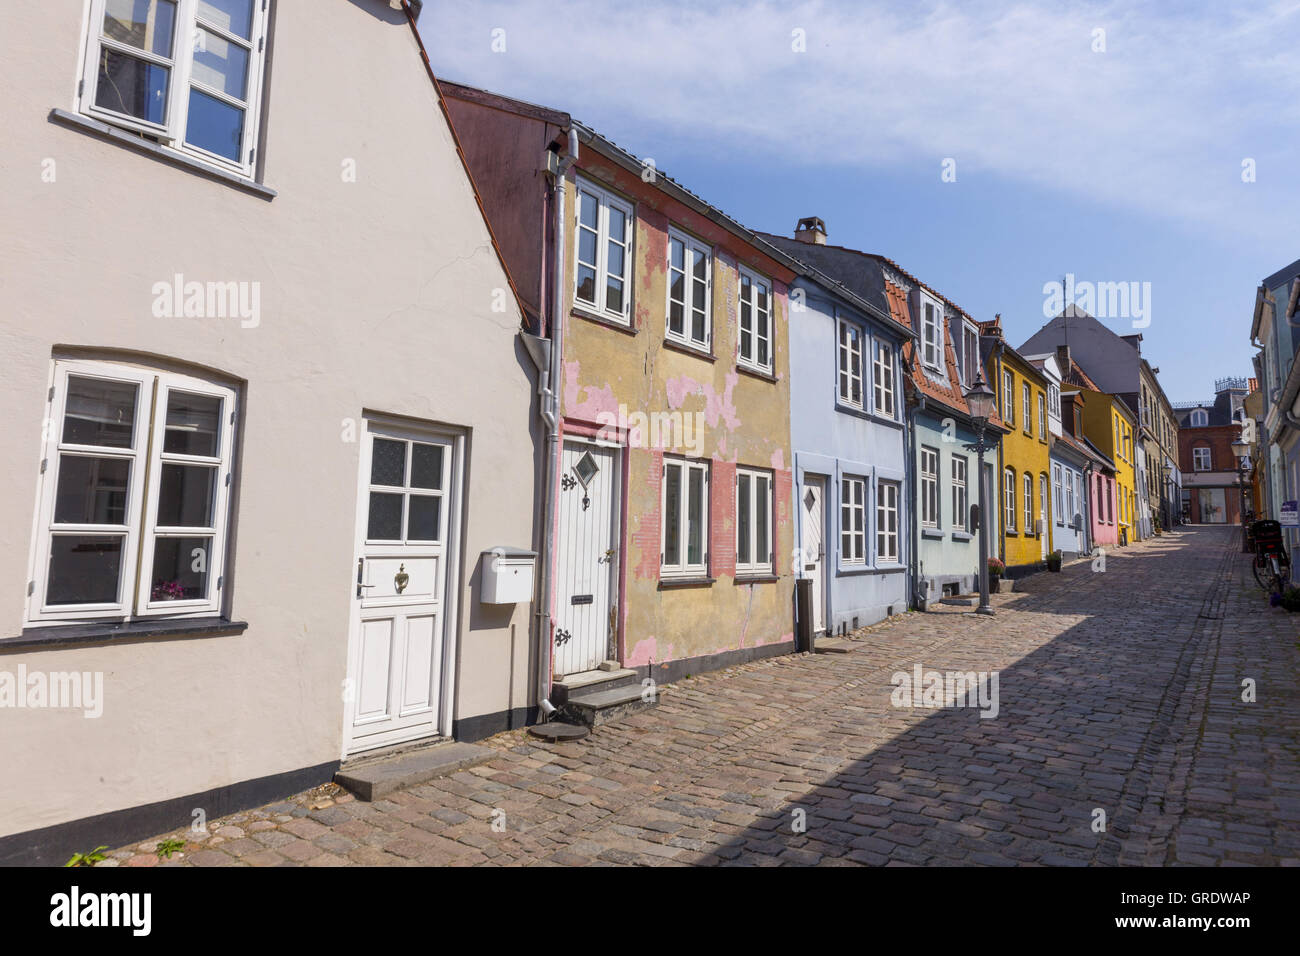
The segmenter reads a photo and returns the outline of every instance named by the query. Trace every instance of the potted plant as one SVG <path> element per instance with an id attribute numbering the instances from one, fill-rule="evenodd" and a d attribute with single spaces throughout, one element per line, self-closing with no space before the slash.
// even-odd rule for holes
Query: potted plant
<path id="1" fill-rule="evenodd" d="M 1288 585 L 1279 597 L 1278 603 L 1288 612 L 1292 612 L 1300 610 L 1300 587 L 1293 585 Z"/>
<path id="2" fill-rule="evenodd" d="M 1061 569 L 1063 556 L 1061 550 L 1053 550 L 1046 557 L 1047 570 L 1050 572 L 1059 573 Z"/>
<path id="3" fill-rule="evenodd" d="M 180 581 L 159 581 L 152 587 L 151 600 L 156 601 L 165 601 L 178 600 L 185 597 L 185 590 Z"/>
<path id="4" fill-rule="evenodd" d="M 993 557 L 989 557 L 987 564 L 990 593 L 999 593 L 1000 589 L 1000 580 L 1005 570 L 1005 565 L 1000 559 Z"/>

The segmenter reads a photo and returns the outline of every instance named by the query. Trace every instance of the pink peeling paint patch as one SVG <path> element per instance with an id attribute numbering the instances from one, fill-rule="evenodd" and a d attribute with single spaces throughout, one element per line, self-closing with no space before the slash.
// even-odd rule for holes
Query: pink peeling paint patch
<path id="1" fill-rule="evenodd" d="M 669 408 L 675 410 L 681 407 L 687 398 L 694 395 L 704 396 L 705 403 L 704 414 L 709 428 L 717 428 L 720 419 L 729 431 L 736 429 L 741 423 L 738 417 L 732 394 L 739 377 L 737 373 L 727 373 L 725 390 L 720 396 L 710 383 L 697 381 L 687 376 L 681 376 L 669 379 L 664 385 Z"/>
<path id="2" fill-rule="evenodd" d="M 773 471 L 785 471 L 783 448 L 777 448 L 772 454 L 770 461 Z"/>
<path id="3" fill-rule="evenodd" d="M 658 653 L 657 639 L 652 637 L 637 642 L 624 662 L 625 667 L 647 666 L 656 661 L 671 659 L 671 651 L 666 658 Z"/>
<path id="4" fill-rule="evenodd" d="M 602 388 L 584 387 L 579 384 L 580 364 L 577 360 L 565 363 L 564 414 L 568 417 L 582 419 L 588 421 L 598 421 L 603 413 L 617 420 L 619 406 L 609 385 Z"/>

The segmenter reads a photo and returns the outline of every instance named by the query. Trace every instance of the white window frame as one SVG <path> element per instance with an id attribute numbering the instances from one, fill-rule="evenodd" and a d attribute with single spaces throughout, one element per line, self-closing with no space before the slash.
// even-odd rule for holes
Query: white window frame
<path id="1" fill-rule="evenodd" d="M 938 371 L 942 369 L 944 316 L 943 305 L 922 291 L 919 295 L 919 308 L 921 315 L 921 348 L 923 365 Z"/>
<path id="2" fill-rule="evenodd" d="M 1208 426 L 1208 414 L 1204 409 L 1198 408 L 1193 410 L 1189 418 L 1189 425 L 1192 427 L 1204 427 Z"/>
<path id="3" fill-rule="evenodd" d="M 1040 390 L 1037 394 L 1037 400 L 1038 422 L 1037 426 L 1038 438 L 1045 441 L 1047 429 L 1046 400 L 1043 393 Z"/>
<path id="4" fill-rule="evenodd" d="M 226 570 L 226 546 L 233 467 L 233 441 L 238 399 L 234 389 L 195 377 L 103 361 L 55 360 L 53 367 L 38 500 L 36 534 L 31 553 L 25 622 L 30 625 L 69 624 L 148 618 L 210 616 L 221 612 Z M 110 602 L 47 604 L 52 539 L 58 535 L 111 534 L 123 538 L 117 600 Z M 130 466 L 125 521 L 119 525 L 54 522 L 61 455 L 129 460 Z M 137 390 L 131 449 L 62 442 L 69 376 L 132 384 Z M 206 566 L 208 594 L 200 599 L 155 601 L 151 599 L 153 558 L 158 537 L 212 537 L 211 553 L 202 556 Z M 215 467 L 211 525 L 200 528 L 159 527 L 156 521 L 163 463 L 207 465 Z M 167 399 L 173 390 L 222 400 L 216 456 L 202 457 L 164 452 Z"/>
<path id="5" fill-rule="evenodd" d="M 1065 475 L 1066 480 L 1065 485 L 1066 523 L 1071 529 L 1075 527 L 1073 521 L 1076 509 L 1076 501 L 1082 504 L 1082 477 L 1079 472 L 1067 471 Z"/>
<path id="6" fill-rule="evenodd" d="M 966 457 L 952 454 L 950 468 L 952 492 L 952 504 L 953 512 L 952 525 L 955 530 L 970 531 L 968 480 L 968 462 Z"/>
<path id="7" fill-rule="evenodd" d="M 200 17 L 197 0 L 177 0 L 171 59 L 103 36 L 106 0 L 90 0 L 84 30 L 85 38 L 76 101 L 77 111 L 100 121 L 149 135 L 170 151 L 192 156 L 250 179 L 254 174 L 256 163 L 255 151 L 262 119 L 262 100 L 269 5 L 261 0 L 254 0 L 248 41 Z M 168 69 L 167 108 L 162 124 L 96 106 L 100 54 L 104 48 Z M 190 88 L 245 112 L 238 161 L 185 142 Z M 194 37 L 200 25 L 221 39 L 248 51 L 246 99 L 242 100 L 193 78 Z"/>
<path id="8" fill-rule="evenodd" d="M 633 264 L 635 228 L 635 218 L 633 204 L 584 178 L 579 178 L 575 180 L 574 227 L 574 261 L 572 294 L 573 304 L 576 309 L 622 325 L 631 325 L 634 272 Z M 623 280 L 624 295 L 621 312 L 607 308 L 608 273 L 608 252 L 611 241 L 624 247 L 624 275 L 614 277 Z M 582 223 L 582 203 L 584 192 L 597 201 L 596 252 L 596 263 L 587 263 L 580 258 L 582 233 L 594 231 Z M 591 267 L 595 274 L 594 302 L 579 298 L 580 273 L 583 266 Z M 612 207 L 624 214 L 625 235 L 621 240 L 611 237 L 609 231 L 609 212 Z"/>
<path id="9" fill-rule="evenodd" d="M 666 456 L 661 475 L 661 559 L 660 578 L 685 577 L 702 577 L 708 574 L 710 555 L 710 461 Z M 669 511 L 667 474 L 670 468 L 678 468 L 682 471 L 679 483 L 680 499 L 676 504 L 680 539 L 678 561 L 670 564 L 667 559 L 667 522 Z M 702 474 L 700 523 L 701 527 L 701 561 L 692 563 L 689 559 L 691 528 L 689 516 L 690 476 L 694 471 Z"/>
<path id="10" fill-rule="evenodd" d="M 940 528 L 941 522 L 939 491 L 939 473 L 941 457 L 938 449 L 923 445 L 920 449 L 919 485 L 920 523 L 923 528 Z"/>
<path id="11" fill-rule="evenodd" d="M 968 388 L 973 385 L 977 372 L 979 361 L 979 336 L 977 328 L 969 322 L 964 321 L 962 327 L 963 344 L 962 349 L 962 367 L 961 371 L 963 378 L 962 384 Z"/>
<path id="12" fill-rule="evenodd" d="M 892 481 L 877 481 L 876 520 L 876 564 L 897 564 L 899 560 L 899 498 L 900 484 Z"/>
<path id="13" fill-rule="evenodd" d="M 738 574 L 771 574 L 773 567 L 774 543 L 774 521 L 773 472 L 743 467 L 736 467 L 736 570 Z M 740 513 L 740 486 L 742 481 L 749 481 L 748 524 L 751 537 L 756 535 L 758 518 L 760 514 L 756 489 L 759 483 L 766 485 L 766 506 L 765 513 L 767 542 L 766 555 L 756 553 L 757 539 L 751 543 L 751 561 L 741 561 L 742 547 Z"/>
<path id="14" fill-rule="evenodd" d="M 741 267 L 738 271 L 737 292 L 737 364 L 767 374 L 772 374 L 774 366 L 774 302 L 773 287 L 770 280 L 747 268 Z M 767 360 L 765 364 L 758 359 L 758 343 L 765 340 L 767 348 Z M 759 309 L 757 290 L 760 286 L 766 290 L 766 309 Z M 758 335 L 758 317 L 761 313 L 766 317 L 766 336 Z M 744 318 L 746 305 L 749 305 L 750 325 L 746 330 Z M 750 354 L 745 353 L 744 345 L 746 331 L 750 338 Z M 744 292 L 746 279 L 750 287 L 750 298 L 746 300 Z"/>
<path id="15" fill-rule="evenodd" d="M 837 359 L 837 393 L 840 404 L 859 409 L 864 409 L 863 341 L 866 337 L 864 329 L 856 323 L 841 317 L 838 321 Z M 854 384 L 857 388 L 857 400 L 853 398 Z"/>
<path id="16" fill-rule="evenodd" d="M 1031 398 L 1032 390 L 1030 385 L 1027 381 L 1022 383 L 1022 414 L 1023 416 L 1022 427 L 1023 432 L 1028 435 L 1032 435 L 1033 428 Z"/>
<path id="17" fill-rule="evenodd" d="M 895 396 L 894 359 L 893 348 L 886 342 L 878 338 L 873 338 L 873 405 L 875 413 L 890 419 L 895 419 L 897 414 Z"/>
<path id="18" fill-rule="evenodd" d="M 1212 470 L 1212 453 L 1210 447 L 1206 446 L 1199 446 L 1192 449 L 1193 465 L 1193 471 L 1198 472 L 1207 472 Z"/>
<path id="19" fill-rule="evenodd" d="M 1056 518 L 1055 523 L 1059 526 L 1064 526 L 1064 499 L 1063 474 L 1061 464 L 1053 462 L 1052 467 L 1053 497 L 1053 502 Z"/>
<path id="20" fill-rule="evenodd" d="M 1052 417 L 1059 420 L 1061 416 L 1060 389 L 1056 384 L 1049 384 L 1048 397 L 1048 402 L 1049 412 Z"/>
<path id="21" fill-rule="evenodd" d="M 1004 424 L 1013 428 L 1015 424 L 1014 381 L 1014 374 L 1009 369 L 1003 369 L 1003 407 L 1002 412 L 1004 419 Z"/>
<path id="22" fill-rule="evenodd" d="M 865 504 L 867 481 L 864 477 L 841 476 L 840 487 L 839 529 L 840 535 L 840 561 L 842 565 L 861 566 L 866 564 L 866 535 Z"/>
<path id="23" fill-rule="evenodd" d="M 708 245 L 674 227 L 670 227 L 666 262 L 665 321 L 666 335 L 669 339 L 691 347 L 707 351 L 711 349 L 712 335 L 712 303 L 711 299 L 713 251 Z M 672 288 L 674 273 L 680 271 L 683 276 L 683 289 L 684 299 L 679 302 L 682 309 L 682 329 L 679 333 L 672 328 L 672 306 L 677 300 L 673 299 Z M 703 339 L 694 338 L 694 294 L 696 285 L 702 282 L 704 289 L 703 318 Z M 679 270 L 673 265 L 672 256 L 674 243 L 680 244 L 683 250 L 683 269 Z M 694 273 L 694 259 L 697 254 L 702 254 L 705 262 L 705 275 L 701 281 Z"/>
<path id="24" fill-rule="evenodd" d="M 1004 468 L 1004 516 L 1005 532 L 1015 533 L 1017 529 L 1016 522 L 1016 474 L 1013 468 Z"/>
<path id="25" fill-rule="evenodd" d="M 1025 521 L 1024 526 L 1024 532 L 1029 535 L 1034 533 L 1033 486 L 1034 482 L 1032 474 L 1025 472 L 1022 477 L 1023 512 Z"/>

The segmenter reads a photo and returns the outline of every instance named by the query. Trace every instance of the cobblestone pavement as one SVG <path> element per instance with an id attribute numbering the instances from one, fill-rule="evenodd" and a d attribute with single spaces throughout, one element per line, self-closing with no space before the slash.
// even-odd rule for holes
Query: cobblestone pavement
<path id="1" fill-rule="evenodd" d="M 995 596 L 996 617 L 980 617 L 965 608 L 903 615 L 855 634 L 850 653 L 778 657 L 679 682 L 666 688 L 658 708 L 627 716 L 578 743 L 547 746 L 517 731 L 489 740 L 500 754 L 486 764 L 366 804 L 330 785 L 278 804 L 212 822 L 204 840 L 182 831 L 112 853 L 107 865 L 340 865 L 671 864 L 675 865 L 890 864 L 1300 864 L 1300 696 L 1296 688 L 1298 619 L 1267 605 L 1237 547 L 1233 529 L 1201 527 L 1113 551 L 1100 574 L 1086 560 L 1021 582 L 1022 591 Z M 891 706 L 892 675 L 920 665 L 927 671 L 998 671 L 999 712 L 987 720 L 974 708 L 921 709 Z M 153 847 L 167 836 L 188 841 L 182 853 L 161 862 Z M 1245 679 L 1255 681 L 1256 702 L 1242 701 Z M 1107 830 L 1093 832 L 1103 810 Z"/>

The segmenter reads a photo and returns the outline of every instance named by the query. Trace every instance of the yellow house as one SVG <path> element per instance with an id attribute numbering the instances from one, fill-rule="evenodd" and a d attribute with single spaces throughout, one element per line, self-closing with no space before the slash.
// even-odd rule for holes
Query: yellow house
<path id="1" fill-rule="evenodd" d="M 1000 316 L 982 326 L 982 334 L 995 340 L 990 356 L 994 371 L 993 384 L 999 394 L 999 411 L 1008 431 L 1002 440 L 998 456 L 998 481 L 1002 536 L 1002 558 L 1012 576 L 1018 570 L 1038 569 L 1053 547 L 1051 540 L 1052 521 L 1049 475 L 1048 379 L 1001 338 Z"/>
<path id="2" fill-rule="evenodd" d="M 1115 439 L 1115 455 L 1118 516 L 1117 521 L 1119 543 L 1123 545 L 1139 539 L 1139 524 L 1137 520 L 1137 508 L 1136 455 L 1140 453 L 1136 439 L 1136 416 L 1121 399 L 1111 395 L 1111 425 Z"/>
<path id="3" fill-rule="evenodd" d="M 1102 477 L 1106 484 L 1104 495 L 1092 494 L 1092 506 L 1098 508 L 1103 524 L 1113 525 L 1117 544 L 1123 545 L 1137 540 L 1136 501 L 1135 490 L 1136 420 L 1134 414 L 1120 398 L 1094 389 L 1077 385 L 1077 391 L 1084 396 L 1082 420 L 1085 437 L 1114 463 L 1113 489 L 1109 486 L 1111 479 L 1109 475 Z"/>

